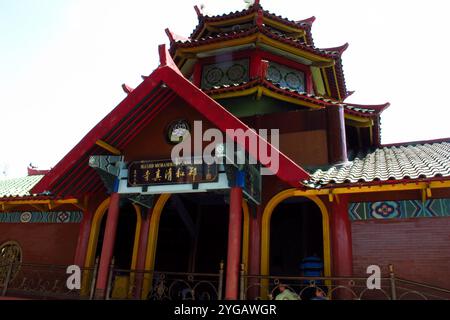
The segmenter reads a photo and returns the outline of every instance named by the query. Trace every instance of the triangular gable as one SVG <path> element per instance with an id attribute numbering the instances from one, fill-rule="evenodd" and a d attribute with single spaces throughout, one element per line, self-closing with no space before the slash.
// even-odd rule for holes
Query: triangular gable
<path id="1" fill-rule="evenodd" d="M 149 99 L 149 95 L 158 95 L 163 89 L 167 87 L 184 100 L 218 128 L 224 132 L 228 129 L 237 129 L 248 130 L 250 128 L 190 82 L 182 75 L 175 65 L 165 47 L 160 45 L 160 53 L 161 65 L 135 89 L 114 109 L 101 121 L 34 187 L 31 192 L 38 194 L 53 190 L 55 184 L 61 185 L 61 180 L 66 179 L 68 173 L 81 179 L 82 175 L 90 172 L 87 160 L 90 154 L 100 148 L 95 144 L 115 132 L 120 131 L 119 125 L 123 125 L 123 119 L 137 110 L 144 100 Z M 279 171 L 273 173 L 280 179 L 293 187 L 302 187 L 302 182 L 310 178 L 308 173 L 255 132 L 251 131 L 257 140 L 259 146 L 266 145 L 270 155 L 279 153 Z M 170 97 L 161 98 L 158 96 L 158 106 L 152 104 L 149 108 L 154 109 L 158 108 L 155 114 L 169 104 Z M 260 160 L 259 155 L 242 145 L 253 158 Z M 147 117 L 145 121 L 151 121 L 152 117 Z"/>

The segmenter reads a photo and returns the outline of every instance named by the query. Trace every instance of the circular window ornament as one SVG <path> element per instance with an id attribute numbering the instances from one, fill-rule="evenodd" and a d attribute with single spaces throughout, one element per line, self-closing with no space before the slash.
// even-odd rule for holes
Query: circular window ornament
<path id="1" fill-rule="evenodd" d="M 268 69 L 268 79 L 276 83 L 277 83 L 281 82 L 282 78 L 282 75 L 280 71 L 275 66 L 271 65 Z"/>
<path id="2" fill-rule="evenodd" d="M 224 76 L 224 75 L 223 71 L 219 68 L 218 67 L 214 67 L 208 71 L 205 78 L 207 83 L 212 86 L 217 85 L 219 84 Z"/>
<path id="3" fill-rule="evenodd" d="M 303 83 L 302 79 L 295 73 L 291 72 L 286 74 L 285 79 L 287 86 L 291 89 L 296 90 L 298 91 L 303 90 Z"/>
<path id="4" fill-rule="evenodd" d="M 189 123 L 185 120 L 176 120 L 169 125 L 167 131 L 167 138 L 168 142 L 172 144 L 176 144 L 180 143 L 184 140 L 186 136 L 190 134 L 190 128 Z"/>
<path id="5" fill-rule="evenodd" d="M 234 65 L 230 67 L 227 71 L 227 76 L 230 81 L 235 82 L 242 82 L 244 78 L 246 71 L 245 67 L 240 64 L 234 64 Z"/>
<path id="6" fill-rule="evenodd" d="M 10 281 L 13 280 L 19 271 L 20 265 L 22 262 L 22 250 L 20 246 L 17 242 L 13 241 L 9 241 L 0 245 L 0 283 L 4 283 L 8 273 L 9 267 L 12 263 L 12 267 L 10 277 Z"/>
<path id="7" fill-rule="evenodd" d="M 20 221 L 23 223 L 29 223 L 32 219 L 32 213 L 30 212 L 24 212 L 22 213 L 21 213 L 20 217 Z"/>

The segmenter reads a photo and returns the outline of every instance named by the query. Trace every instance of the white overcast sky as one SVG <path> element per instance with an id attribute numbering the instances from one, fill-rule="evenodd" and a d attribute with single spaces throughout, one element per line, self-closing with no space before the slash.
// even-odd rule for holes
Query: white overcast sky
<path id="1" fill-rule="evenodd" d="M 53 167 L 97 123 L 126 96 L 120 87 L 123 82 L 135 88 L 141 81 L 141 75 L 148 75 L 158 66 L 157 48 L 160 43 L 169 43 L 163 31 L 166 27 L 183 36 L 189 36 L 198 21 L 192 6 L 203 3 L 208 14 L 217 14 L 244 9 L 244 0 L 183 0 L 161 1 L 137 0 L 0 0 L 0 177 L 14 177 L 26 175 L 26 167 L 30 162 L 43 169 Z M 261 0 L 263 8 L 294 20 L 317 16 L 312 30 L 316 46 L 324 48 L 351 43 L 343 58 L 344 68 L 348 89 L 357 92 L 346 101 L 357 103 L 383 103 L 388 101 L 393 104 L 382 116 L 382 143 L 389 143 L 450 137 L 448 92 L 450 69 L 448 58 L 450 50 L 450 25 L 448 1 L 438 0 L 419 1 L 387 0 L 368 1 L 362 0 Z"/>

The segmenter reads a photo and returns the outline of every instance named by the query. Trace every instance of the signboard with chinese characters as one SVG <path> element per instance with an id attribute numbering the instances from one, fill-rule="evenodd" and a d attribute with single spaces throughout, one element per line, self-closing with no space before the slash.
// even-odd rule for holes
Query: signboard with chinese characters
<path id="1" fill-rule="evenodd" d="M 130 163 L 128 169 L 128 186 L 133 187 L 158 185 L 181 184 L 188 184 L 214 182 L 218 182 L 218 168 L 217 164 L 209 164 L 205 163 L 197 164 L 194 163 L 190 164 L 185 162 L 175 163 L 170 160 L 159 160 L 157 161 L 139 161 Z"/>

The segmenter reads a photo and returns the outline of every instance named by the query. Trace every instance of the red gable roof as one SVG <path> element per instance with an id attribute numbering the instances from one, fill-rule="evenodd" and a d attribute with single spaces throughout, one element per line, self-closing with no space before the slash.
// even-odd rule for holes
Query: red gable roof
<path id="1" fill-rule="evenodd" d="M 126 146 L 156 115 L 171 103 L 176 96 L 180 97 L 225 133 L 226 129 L 235 129 L 250 130 L 247 126 L 185 78 L 177 68 L 163 44 L 160 48 L 161 65 L 135 89 L 113 110 L 82 139 L 30 192 L 34 194 L 40 194 L 48 191 L 59 196 L 77 196 L 98 191 L 105 187 L 96 173 L 88 164 L 89 156 L 95 154 L 106 154 L 105 150 L 96 145 L 97 141 L 101 140 L 120 150 Z M 302 182 L 310 178 L 308 173 L 252 130 L 250 134 L 256 136 L 259 146 L 267 146 L 270 155 L 279 154 L 279 170 L 274 173 L 283 181 L 294 187 L 302 187 Z M 246 146 L 242 146 L 256 159 L 260 160 L 260 156 Z"/>

